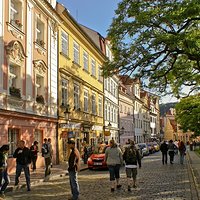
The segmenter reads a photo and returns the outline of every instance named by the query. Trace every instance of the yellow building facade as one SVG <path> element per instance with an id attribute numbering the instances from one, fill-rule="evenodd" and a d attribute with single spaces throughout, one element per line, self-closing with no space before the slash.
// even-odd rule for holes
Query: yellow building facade
<path id="1" fill-rule="evenodd" d="M 103 90 L 103 78 L 101 75 L 101 67 L 105 59 L 105 57 L 99 49 L 71 16 L 66 8 L 62 5 L 58 3 L 57 6 L 57 11 L 61 18 L 62 22 L 58 30 L 59 34 L 58 57 L 59 76 L 58 87 L 58 117 L 59 115 L 58 124 L 58 136 L 59 160 L 62 161 L 67 158 L 67 140 L 72 139 L 76 140 L 76 145 L 79 150 L 83 149 L 83 144 L 94 145 L 102 140 L 103 136 L 103 103 L 104 99 Z"/>

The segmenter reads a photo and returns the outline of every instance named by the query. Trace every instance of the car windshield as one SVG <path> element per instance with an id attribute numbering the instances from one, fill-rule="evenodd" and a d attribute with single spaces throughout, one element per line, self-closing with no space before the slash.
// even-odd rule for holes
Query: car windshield
<path id="1" fill-rule="evenodd" d="M 144 144 L 138 144 L 140 148 L 145 148 L 147 146 Z"/>

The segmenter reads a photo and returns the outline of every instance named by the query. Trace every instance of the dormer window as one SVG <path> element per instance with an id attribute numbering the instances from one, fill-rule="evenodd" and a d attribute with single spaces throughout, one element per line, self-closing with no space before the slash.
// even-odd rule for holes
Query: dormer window
<path id="1" fill-rule="evenodd" d="M 10 3 L 10 23 L 18 29 L 20 29 L 21 30 L 23 25 L 22 20 L 22 2 L 18 0 L 11 0 Z"/>

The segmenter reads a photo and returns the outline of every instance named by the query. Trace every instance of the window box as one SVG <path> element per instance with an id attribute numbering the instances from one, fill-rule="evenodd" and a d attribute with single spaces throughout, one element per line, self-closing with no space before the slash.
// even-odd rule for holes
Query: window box
<path id="1" fill-rule="evenodd" d="M 37 103 L 44 104 L 45 103 L 44 98 L 42 95 L 37 95 L 36 100 Z"/>
<path id="2" fill-rule="evenodd" d="M 21 29 L 23 25 L 22 24 L 20 21 L 21 20 L 15 19 L 17 20 L 11 20 L 11 24 L 20 29 Z"/>
<path id="3" fill-rule="evenodd" d="M 11 87 L 9 89 L 10 95 L 16 97 L 21 98 L 21 92 L 19 88 Z"/>
<path id="4" fill-rule="evenodd" d="M 36 42 L 38 44 L 42 47 L 44 47 L 45 43 L 43 40 L 37 39 Z"/>

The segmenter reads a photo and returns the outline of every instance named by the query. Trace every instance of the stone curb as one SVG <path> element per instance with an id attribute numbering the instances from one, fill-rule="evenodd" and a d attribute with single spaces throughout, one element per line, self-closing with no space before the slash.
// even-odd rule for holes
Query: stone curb
<path id="1" fill-rule="evenodd" d="M 200 187 L 198 186 L 200 186 L 198 182 L 199 177 L 198 179 L 198 172 L 197 174 L 196 169 L 193 168 L 191 162 L 192 164 L 192 160 L 190 154 L 191 153 L 187 153 L 187 157 L 189 162 L 188 161 L 188 165 L 192 175 L 192 178 L 195 184 L 195 189 L 199 200 L 200 198 Z M 198 154 L 197 156 L 200 158 L 200 157 Z M 195 152 L 194 152 L 195 154 L 197 153 Z"/>
<path id="2" fill-rule="evenodd" d="M 68 172 L 64 173 L 63 171 L 62 173 L 49 176 L 48 178 L 43 179 L 39 179 L 35 181 L 31 182 L 31 186 L 36 186 L 44 182 L 49 182 L 47 181 L 58 179 L 58 178 L 68 176 Z M 16 191 L 21 189 L 26 188 L 26 184 L 21 184 L 23 185 L 18 185 L 17 187 L 13 186 L 7 188 L 6 191 L 7 192 L 11 192 Z M 87 167 L 80 169 L 80 171 L 83 171 L 88 169 L 88 167 Z"/>

